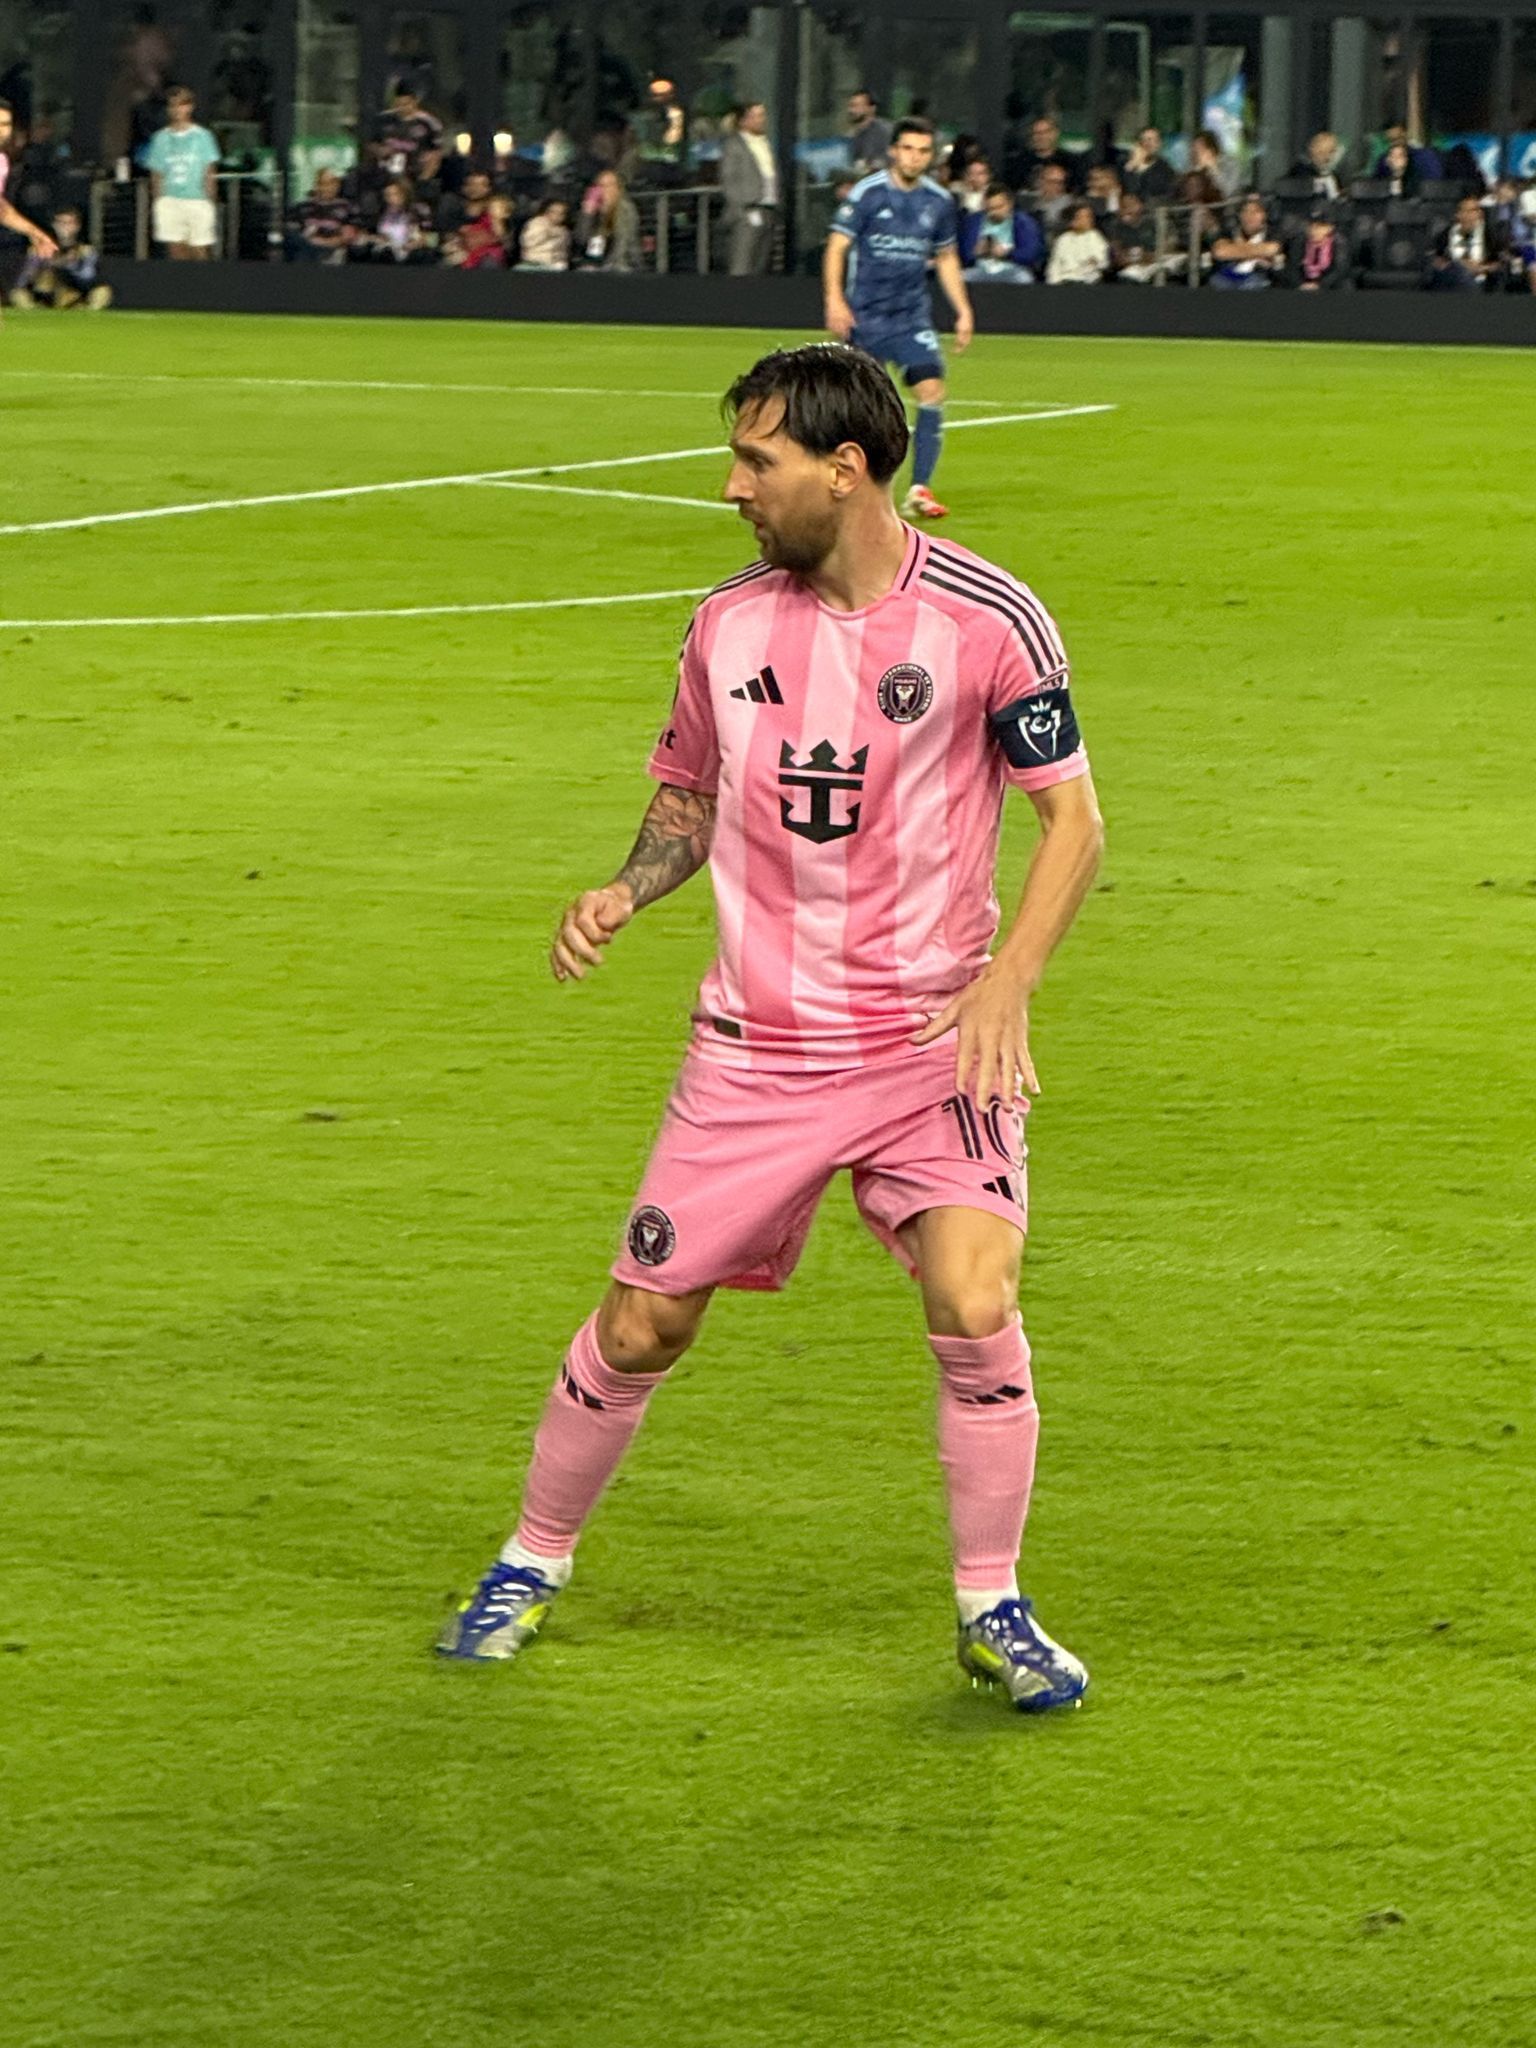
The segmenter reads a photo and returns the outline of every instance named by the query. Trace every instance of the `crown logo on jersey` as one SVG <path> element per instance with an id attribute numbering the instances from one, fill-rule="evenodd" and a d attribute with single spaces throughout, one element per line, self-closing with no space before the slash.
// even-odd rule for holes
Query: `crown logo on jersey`
<path id="1" fill-rule="evenodd" d="M 868 753 L 867 745 L 855 751 L 846 765 L 840 762 L 832 742 L 824 740 L 814 745 L 805 761 L 798 761 L 789 742 L 781 742 L 778 780 L 782 788 L 807 791 L 808 816 L 796 816 L 796 796 L 780 797 L 781 822 L 786 829 L 819 844 L 849 836 L 858 829 L 861 803 L 850 803 L 843 818 L 834 817 L 833 798 L 840 793 L 862 791 Z"/>

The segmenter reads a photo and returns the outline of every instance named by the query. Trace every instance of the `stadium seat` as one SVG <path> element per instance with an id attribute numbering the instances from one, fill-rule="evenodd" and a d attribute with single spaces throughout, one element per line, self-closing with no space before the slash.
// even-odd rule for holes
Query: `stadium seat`
<path id="1" fill-rule="evenodd" d="M 1413 290 L 1424 284 L 1436 223 L 1423 208 L 1413 203 L 1393 202 L 1371 231 L 1368 263 L 1361 276 L 1362 285 L 1370 289 Z"/>

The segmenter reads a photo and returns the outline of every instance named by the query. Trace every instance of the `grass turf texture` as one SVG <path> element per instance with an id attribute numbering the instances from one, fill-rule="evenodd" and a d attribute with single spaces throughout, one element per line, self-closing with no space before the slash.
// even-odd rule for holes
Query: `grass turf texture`
<path id="1" fill-rule="evenodd" d="M 8 1880 L 0 2038 L 7 2046 L 527 2043 L 543 2048 L 944 2043 L 1497 2044 L 1533 2038 L 1530 1101 L 1506 1082 L 1529 1049 L 1529 614 L 1509 552 L 1528 494 L 1529 363 L 1511 354 L 981 340 L 954 376 L 963 398 L 1117 405 L 1114 414 L 957 435 L 939 473 L 954 536 L 1026 575 L 1062 619 L 1111 831 L 1107 871 L 1040 999 L 1027 1316 L 1046 1421 L 1024 1582 L 1096 1677 L 1083 1713 L 1033 1724 L 968 1691 L 954 1665 L 928 1361 L 916 1299 L 835 1189 L 786 1298 L 722 1297 L 596 1521 L 544 1642 L 512 1671 L 442 1668 L 426 1645 L 505 1529 L 557 1354 L 595 1297 L 677 1058 L 711 923 L 702 884 L 647 914 L 590 987 L 555 988 L 541 962 L 554 909 L 627 849 L 687 607 L 213 629 L 0 633 L 4 778 L 3 1655 Z M 197 379 L 268 375 L 716 390 L 775 336 L 41 315 L 0 334 L 11 520 L 696 445 L 718 438 L 708 400 L 281 389 Z M 14 618 L 474 601 L 710 584 L 744 559 L 723 514 L 463 488 L 5 540 L 0 611 Z M 721 473 L 709 458 L 577 480 L 708 496 Z M 1020 805 L 1002 869 L 1012 899 L 1031 833 Z"/>

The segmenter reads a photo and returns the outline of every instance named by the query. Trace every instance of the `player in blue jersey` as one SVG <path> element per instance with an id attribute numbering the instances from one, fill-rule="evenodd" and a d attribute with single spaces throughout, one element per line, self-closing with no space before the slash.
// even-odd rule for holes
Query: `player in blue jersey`
<path id="1" fill-rule="evenodd" d="M 929 121 L 913 117 L 897 121 L 890 146 L 890 167 L 861 179 L 837 210 L 823 255 L 825 325 L 841 340 L 854 342 L 883 362 L 899 366 L 917 401 L 912 482 L 901 508 L 906 516 L 934 520 L 947 512 L 928 488 L 941 450 L 945 370 L 934 325 L 928 281 L 929 262 L 955 314 L 955 350 L 964 351 L 975 326 L 958 254 L 956 209 L 947 191 L 927 174 L 935 152 L 935 133 Z"/>

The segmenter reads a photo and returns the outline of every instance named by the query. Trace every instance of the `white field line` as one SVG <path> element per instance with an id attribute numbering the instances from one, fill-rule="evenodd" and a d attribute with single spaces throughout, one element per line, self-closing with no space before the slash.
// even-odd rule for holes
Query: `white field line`
<path id="1" fill-rule="evenodd" d="M 946 432 L 1008 424 L 1109 413 L 1119 409 L 1113 404 L 1096 404 L 1053 408 L 1039 411 L 997 414 L 977 419 L 946 422 Z"/>
<path id="2" fill-rule="evenodd" d="M 637 387 L 533 386 L 505 383 L 468 383 L 427 380 L 393 380 L 279 377 L 184 373 L 103 372 L 14 368 L 0 369 L 0 376 L 51 380 L 187 386 L 278 388 L 301 390 L 345 390 L 411 393 L 464 393 L 473 395 L 634 397 L 693 400 L 719 400 L 721 392 Z"/>
<path id="3" fill-rule="evenodd" d="M 0 536 L 60 531 L 188 515 L 212 511 L 331 500 L 440 487 L 469 485 L 525 477 L 532 478 L 726 453 L 721 443 L 706 446 L 631 456 L 424 477 L 378 483 L 180 503 L 45 521 L 0 525 Z"/>
<path id="4" fill-rule="evenodd" d="M 90 618 L 0 618 L 0 630 L 36 631 L 53 629 L 199 626 L 392 619 L 499 614 L 573 608 L 589 608 L 665 601 L 702 596 L 712 585 L 634 593 L 527 600 L 371 608 L 352 608 L 155 616 L 110 616 Z"/>
<path id="5" fill-rule="evenodd" d="M 41 380 L 190 386 L 270 388 L 319 391 L 338 390 L 491 396 L 582 396 L 719 401 L 721 392 L 653 387 L 540 386 L 500 383 L 453 383 L 430 380 L 400 380 L 278 377 L 183 373 L 157 373 L 14 368 L 0 369 L 0 377 Z M 983 410 L 1010 403 L 1052 407 L 1060 402 L 1041 399 L 1003 399 L 949 398 L 948 405 L 969 410 Z"/>
<path id="6" fill-rule="evenodd" d="M 665 505 L 672 505 L 735 513 L 735 508 L 721 499 L 708 499 L 595 487 L 498 478 L 488 480 L 480 487 L 513 491 L 529 491 Z"/>
<path id="7" fill-rule="evenodd" d="M 0 525 L 0 537 L 81 529 L 226 510 L 345 499 L 370 495 L 552 476 L 716 455 L 729 452 L 723 443 L 637 455 L 397 480 L 379 483 L 181 503 L 43 521 Z M 995 415 L 951 423 L 949 431 L 1107 412 L 1116 409 L 1113 405 L 1094 405 Z"/>

